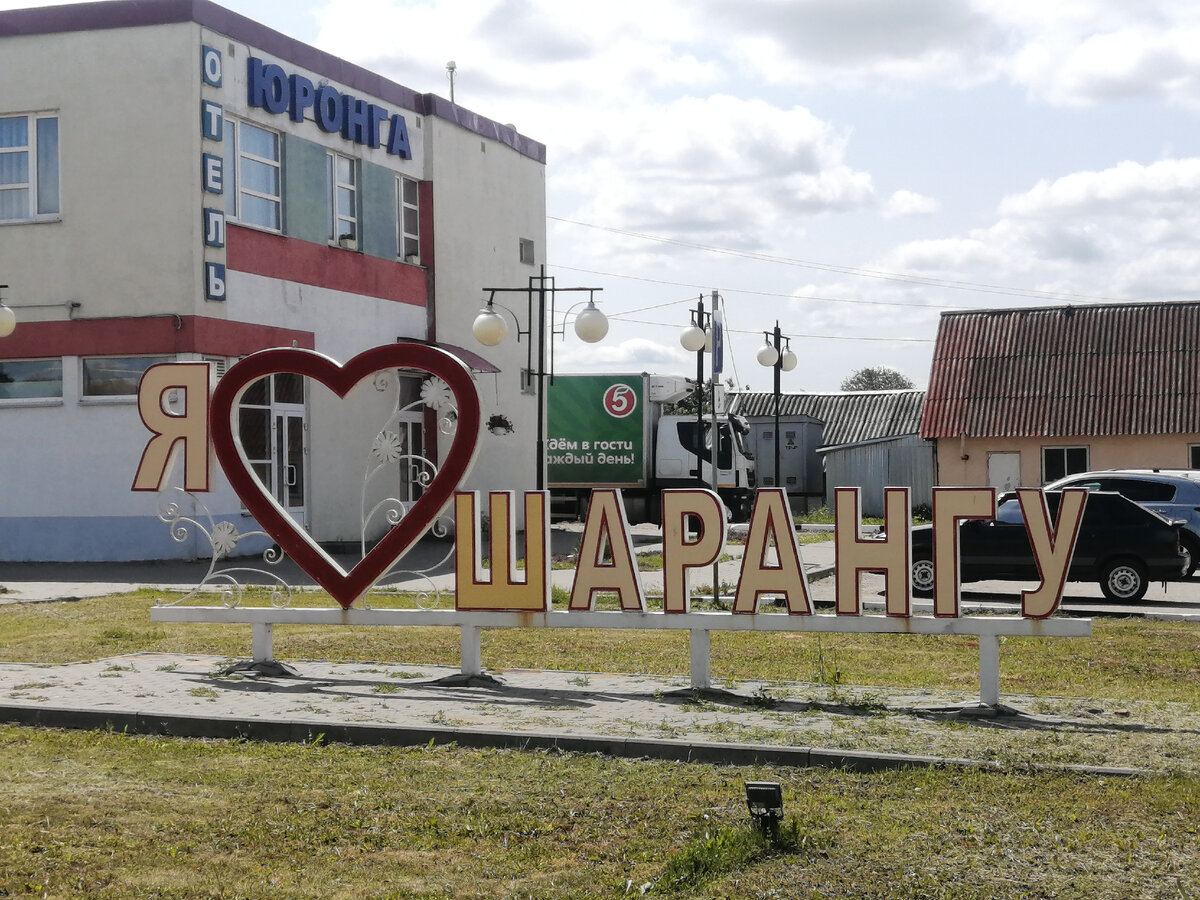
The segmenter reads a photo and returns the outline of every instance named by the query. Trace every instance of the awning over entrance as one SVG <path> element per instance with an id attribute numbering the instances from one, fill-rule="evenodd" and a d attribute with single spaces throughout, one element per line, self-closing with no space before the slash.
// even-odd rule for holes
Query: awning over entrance
<path id="1" fill-rule="evenodd" d="M 442 342 L 420 340 L 416 338 L 400 337 L 396 340 L 425 344 L 436 347 L 454 355 L 466 364 L 473 372 L 482 373 L 497 373 L 501 371 L 498 367 L 476 353 L 460 346 Z"/>

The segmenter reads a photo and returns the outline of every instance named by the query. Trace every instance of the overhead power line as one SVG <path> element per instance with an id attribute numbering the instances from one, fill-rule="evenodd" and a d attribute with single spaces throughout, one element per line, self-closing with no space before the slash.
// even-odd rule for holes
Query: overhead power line
<path id="1" fill-rule="evenodd" d="M 549 220 L 657 243 L 666 244 L 717 254 L 851 276 L 948 289 L 1013 296 L 1022 296 L 1054 301 L 1123 302 L 1118 298 L 1059 291 L 1048 291 L 950 279 L 944 279 L 912 274 L 866 269 L 715 246 L 658 235 L 654 235 L 548 215 Z"/>
<path id="2" fill-rule="evenodd" d="M 750 289 L 721 289 L 722 294 L 741 294 L 751 296 L 776 297 L 801 301 L 807 300 L 865 306 L 882 306 L 938 310 L 954 310 L 963 309 L 963 305 L 947 304 L 935 304 L 914 302 L 870 300 L 804 295 L 789 293 L 752 290 Z M 687 287 L 705 291 L 705 286 L 683 282 L 677 282 L 632 275 L 606 272 L 552 263 L 549 267 L 574 272 L 639 281 L 673 287 Z M 639 312 L 654 308 L 695 301 L 695 295 L 691 297 L 633 311 Z"/>
<path id="3" fill-rule="evenodd" d="M 788 337 L 795 339 L 809 339 L 898 343 L 935 343 L 934 339 L 928 338 L 879 337 L 844 335 L 816 334 L 788 331 Z M 613 314 L 608 317 L 613 320 L 634 324 L 658 326 L 668 328 L 679 328 L 679 323 L 662 322 L 631 318 L 624 314 Z M 763 333 L 761 329 L 757 331 L 742 329 L 727 328 L 725 330 L 730 333 L 750 335 L 758 335 Z"/>

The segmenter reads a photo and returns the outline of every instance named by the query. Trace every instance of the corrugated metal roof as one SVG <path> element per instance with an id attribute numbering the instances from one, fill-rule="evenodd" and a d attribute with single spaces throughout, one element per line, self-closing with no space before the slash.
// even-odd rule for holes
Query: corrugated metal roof
<path id="1" fill-rule="evenodd" d="M 1200 302 L 1160 302 L 942 313 L 920 433 L 925 438 L 1117 435 L 1200 433 Z"/>
<path id="2" fill-rule="evenodd" d="M 816 394 L 780 394 L 780 415 L 809 415 L 825 423 L 821 443 L 822 447 L 837 446 L 918 433 L 924 396 L 924 391 L 874 391 Z M 774 393 L 747 392 L 737 394 L 731 404 L 731 411 L 744 416 L 774 416 Z"/>

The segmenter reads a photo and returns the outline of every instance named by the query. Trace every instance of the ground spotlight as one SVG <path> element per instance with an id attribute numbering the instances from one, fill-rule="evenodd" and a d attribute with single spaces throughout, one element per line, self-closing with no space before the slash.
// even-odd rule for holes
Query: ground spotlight
<path id="1" fill-rule="evenodd" d="M 764 833 L 777 831 L 779 822 L 783 814 L 783 802 L 781 784 L 773 782 L 745 782 L 745 788 L 747 805 L 756 829 Z"/>

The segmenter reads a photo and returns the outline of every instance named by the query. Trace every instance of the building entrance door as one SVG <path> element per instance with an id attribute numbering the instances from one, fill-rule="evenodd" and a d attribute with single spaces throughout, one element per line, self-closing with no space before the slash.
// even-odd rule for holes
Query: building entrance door
<path id="1" fill-rule="evenodd" d="M 995 488 L 1001 493 L 1015 490 L 1021 485 L 1020 452 L 995 452 L 987 455 L 988 485 Z"/>
<path id="2" fill-rule="evenodd" d="M 274 497 L 302 528 L 306 525 L 306 456 L 305 423 L 303 406 L 296 411 L 274 406 L 273 411 L 273 443 Z"/>
<path id="3" fill-rule="evenodd" d="M 290 372 L 264 377 L 245 390 L 239 409 L 239 436 L 252 470 L 259 482 L 301 527 L 307 528 L 307 430 L 303 378 Z"/>

